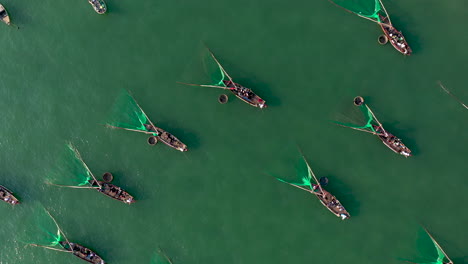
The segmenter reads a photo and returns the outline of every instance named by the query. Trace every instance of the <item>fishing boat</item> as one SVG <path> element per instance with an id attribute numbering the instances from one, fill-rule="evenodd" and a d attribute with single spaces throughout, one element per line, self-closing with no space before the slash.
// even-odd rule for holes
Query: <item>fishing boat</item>
<path id="1" fill-rule="evenodd" d="M 47 213 L 53 221 L 57 229 L 57 237 L 54 237 L 55 241 L 52 242 L 52 244 L 47 246 L 38 244 L 29 244 L 32 246 L 40 247 L 56 251 L 62 252 L 71 253 L 77 257 L 87 262 L 95 264 L 105 264 L 105 261 L 98 255 L 93 251 L 88 248 L 83 246 L 79 244 L 70 242 L 63 231 L 61 229 L 54 217 L 46 210 Z M 62 235 L 63 237 L 65 240 L 62 239 Z M 59 246 L 62 248 L 57 248 Z"/>
<path id="2" fill-rule="evenodd" d="M 20 203 L 18 199 L 13 195 L 13 192 L 12 192 L 5 187 L 0 185 L 0 199 L 7 203 L 15 205 L 19 203 Z"/>
<path id="3" fill-rule="evenodd" d="M 188 149 L 186 145 L 181 141 L 173 135 L 166 131 L 160 128 L 150 124 L 145 124 L 146 129 L 150 132 L 153 132 L 157 134 L 157 138 L 161 141 L 168 146 L 178 150 L 182 152 L 184 152 L 188 151 Z"/>
<path id="4" fill-rule="evenodd" d="M 48 182 L 48 184 L 60 187 L 72 188 L 81 189 L 94 189 L 107 196 L 114 199 L 122 202 L 128 204 L 135 203 L 135 198 L 122 188 L 108 182 L 100 181 L 96 178 L 82 158 L 80 154 L 76 148 L 70 143 L 67 146 L 73 156 L 73 164 L 81 164 L 76 166 L 79 167 L 78 172 L 75 172 L 74 176 L 82 179 L 77 179 L 82 181 L 76 185 L 64 185 L 52 183 Z"/>
<path id="5" fill-rule="evenodd" d="M 106 13 L 107 9 L 105 2 L 102 0 L 88 0 L 88 1 L 96 12 L 99 14 L 103 14 Z"/>
<path id="6" fill-rule="evenodd" d="M 387 38 L 391 43 L 393 47 L 401 53 L 405 55 L 410 55 L 412 51 L 405 39 L 402 33 L 394 28 L 391 22 L 390 17 L 383 4 L 381 0 L 355 0 L 351 1 L 345 0 L 327 0 L 336 6 L 341 8 L 360 17 L 371 21 L 380 25 Z M 385 45 L 385 41 L 380 43 Z"/>
<path id="7" fill-rule="evenodd" d="M 223 80 L 224 85 L 229 88 L 231 88 L 229 90 L 237 97 L 243 101 L 255 107 L 264 108 L 268 107 L 267 106 L 265 101 L 257 95 L 249 88 L 243 86 L 237 83 L 233 83 L 232 81 L 228 80 Z"/>
<path id="8" fill-rule="evenodd" d="M 350 214 L 348 212 L 338 199 L 329 192 L 325 190 L 321 184 L 317 179 L 314 173 L 310 167 L 304 156 L 302 158 L 307 168 L 307 175 L 303 175 L 300 183 L 289 182 L 279 178 L 276 178 L 280 181 L 288 184 L 308 192 L 316 196 L 325 207 L 336 216 L 344 220 L 350 218 Z M 312 183 L 312 179 L 314 179 L 315 183 Z"/>
<path id="9" fill-rule="evenodd" d="M 127 192 L 123 189 L 113 184 L 102 181 L 91 180 L 88 182 L 92 185 L 91 186 L 96 188 L 96 190 L 114 199 L 125 203 L 128 204 L 134 203 L 135 201 L 134 197 Z"/>
<path id="10" fill-rule="evenodd" d="M 211 56 L 216 63 L 218 67 L 221 74 L 222 78 L 216 85 L 204 85 L 188 83 L 178 82 L 187 85 L 196 86 L 217 88 L 230 90 L 235 96 L 248 104 L 252 106 L 257 107 L 262 109 L 267 107 L 266 102 L 259 96 L 252 91 L 252 89 L 246 87 L 234 82 L 230 75 L 226 71 L 216 58 L 212 52 L 208 49 Z M 225 79 L 227 76 L 227 80 Z"/>
<path id="11" fill-rule="evenodd" d="M 65 242 L 67 241 L 60 241 L 59 244 L 66 250 L 71 252 L 76 256 L 81 259 L 90 263 L 97 264 L 105 264 L 104 260 L 93 251 L 79 244 L 70 242 L 70 243 Z"/>
<path id="12" fill-rule="evenodd" d="M 365 103 L 359 106 L 364 113 L 364 115 L 368 118 L 366 126 L 357 126 L 353 124 L 349 124 L 337 122 L 334 122 L 338 125 L 360 131 L 372 134 L 378 136 L 381 141 L 389 148 L 396 153 L 402 155 L 405 157 L 413 156 L 411 154 L 411 150 L 402 143 L 401 139 L 398 138 L 384 129 L 383 125 L 381 124 L 372 111 Z M 373 122 L 378 124 L 372 124 Z"/>
<path id="13" fill-rule="evenodd" d="M 398 138 L 392 134 L 384 130 L 382 126 L 372 125 L 375 130 L 378 136 L 386 146 L 396 153 L 404 156 L 407 157 L 411 156 L 411 150 L 402 143 L 401 139 Z"/>
<path id="14" fill-rule="evenodd" d="M 113 118 L 114 120 L 107 123 L 106 126 L 115 129 L 119 129 L 136 132 L 143 133 L 149 136 L 148 143 L 151 145 L 155 145 L 158 139 L 168 146 L 182 152 L 188 151 L 188 147 L 180 140 L 170 133 L 158 127 L 156 127 L 133 97 L 132 97 L 128 91 L 124 90 L 124 92 L 118 99 L 114 107 L 117 111 L 117 116 Z"/>
<path id="15" fill-rule="evenodd" d="M 381 21 L 380 25 L 383 31 L 394 48 L 404 55 L 411 55 L 412 51 L 401 31 L 399 31 L 393 27 L 393 26 L 386 15 L 385 18 L 382 14 L 378 14 Z"/>
<path id="16" fill-rule="evenodd" d="M 327 209 L 338 217 L 340 217 L 343 221 L 351 216 L 337 198 L 324 189 L 318 184 L 312 184 L 313 188 L 313 193 Z"/>
<path id="17" fill-rule="evenodd" d="M 10 19 L 8 14 L 6 10 L 3 5 L 0 4 L 0 19 L 5 23 L 8 25 L 10 25 Z"/>

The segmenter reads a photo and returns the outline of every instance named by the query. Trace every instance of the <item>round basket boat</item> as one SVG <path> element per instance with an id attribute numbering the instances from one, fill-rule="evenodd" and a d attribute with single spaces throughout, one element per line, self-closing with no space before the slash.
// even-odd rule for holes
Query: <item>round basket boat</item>
<path id="1" fill-rule="evenodd" d="M 218 102 L 222 104 L 226 104 L 228 101 L 228 96 L 225 94 L 221 94 L 218 99 Z"/>
<path id="2" fill-rule="evenodd" d="M 323 186 L 327 186 L 329 182 L 328 178 L 326 177 L 321 177 L 319 180 L 320 185 Z"/>
<path id="3" fill-rule="evenodd" d="M 153 146 L 154 144 L 155 146 L 158 141 L 156 136 L 152 136 L 148 138 L 148 144 Z"/>
<path id="4" fill-rule="evenodd" d="M 105 172 L 102 176 L 104 182 L 105 182 L 109 183 L 113 181 L 113 175 L 109 172 Z"/>
<path id="5" fill-rule="evenodd" d="M 363 97 L 359 96 L 355 97 L 353 101 L 354 105 L 359 106 L 361 106 L 364 102 L 364 101 Z"/>
<path id="6" fill-rule="evenodd" d="M 384 45 L 388 42 L 388 39 L 386 35 L 384 33 L 382 36 L 381 34 L 378 38 L 378 40 L 379 44 Z"/>

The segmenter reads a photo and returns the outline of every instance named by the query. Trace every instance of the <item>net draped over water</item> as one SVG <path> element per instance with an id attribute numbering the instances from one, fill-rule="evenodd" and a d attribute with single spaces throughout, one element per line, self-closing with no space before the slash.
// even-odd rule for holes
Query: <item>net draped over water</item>
<path id="1" fill-rule="evenodd" d="M 361 124 L 350 123 L 342 122 L 335 121 L 335 123 L 345 126 L 360 129 L 366 130 L 370 132 L 376 132 L 373 126 L 374 125 L 379 126 L 378 122 L 375 119 L 373 115 L 367 105 L 364 104 L 360 106 L 357 106 L 362 113 L 363 120 Z"/>
<path id="2" fill-rule="evenodd" d="M 279 181 L 299 186 L 303 186 L 313 191 L 312 181 L 312 177 L 311 170 L 305 159 L 302 156 L 296 167 L 296 179 L 294 180 L 287 180 L 280 178 L 276 177 Z"/>
<path id="3" fill-rule="evenodd" d="M 121 128 L 136 130 L 145 132 L 149 132 L 145 126 L 146 125 L 151 125 L 147 117 L 136 101 L 134 99 L 127 90 L 123 90 L 121 94 L 115 103 L 107 123 L 108 125 Z M 155 137 L 158 134 L 154 133 Z"/>
<path id="4" fill-rule="evenodd" d="M 446 258 L 444 253 L 441 248 L 437 245 L 436 241 L 431 238 L 427 231 L 421 228 L 418 233 L 417 245 L 417 249 L 419 257 L 414 260 L 408 260 L 411 262 L 418 264 L 438 264 L 449 263 L 449 260 Z"/>
<path id="5" fill-rule="evenodd" d="M 379 12 L 384 11 L 381 2 L 378 0 L 333 0 L 332 2 L 339 6 L 344 8 L 351 12 L 364 17 L 368 18 L 377 22 L 381 22 L 379 16 Z"/>
<path id="6" fill-rule="evenodd" d="M 51 183 L 64 185 L 81 186 L 88 184 L 90 179 L 92 179 L 91 173 L 89 171 L 82 160 L 81 156 L 77 149 L 70 143 L 67 143 L 64 153 L 57 163 L 56 168 L 49 174 L 48 179 Z"/>
<path id="7" fill-rule="evenodd" d="M 57 227 L 52 219 L 48 214 L 44 207 L 39 203 L 34 203 L 31 207 L 22 209 L 24 210 L 20 213 L 25 216 L 20 219 L 18 224 L 21 224 L 22 227 L 21 232 L 18 232 L 19 236 L 19 241 L 26 244 L 36 244 L 44 246 L 48 246 L 53 247 L 58 245 L 59 241 L 62 241 L 63 239 Z"/>

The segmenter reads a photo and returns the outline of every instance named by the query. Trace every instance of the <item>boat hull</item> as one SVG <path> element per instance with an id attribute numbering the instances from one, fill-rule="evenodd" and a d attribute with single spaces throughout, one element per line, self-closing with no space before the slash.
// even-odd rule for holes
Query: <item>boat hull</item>
<path id="1" fill-rule="evenodd" d="M 6 10 L 3 5 L 0 4 L 0 19 L 5 23 L 8 25 L 10 25 L 10 19 L 8 14 Z"/>
<path id="2" fill-rule="evenodd" d="M 95 183 L 97 182 L 93 180 L 89 183 L 94 187 L 98 187 L 97 190 L 98 191 L 113 199 L 120 201 L 124 203 L 129 204 L 136 202 L 133 196 L 120 187 L 117 186 L 106 182 L 100 181 L 98 181 L 99 184 Z M 101 186 L 99 189 L 99 185 Z"/>
<path id="3" fill-rule="evenodd" d="M 5 202 L 10 204 L 15 205 L 20 203 L 18 199 L 13 195 L 13 192 L 12 192 L 5 187 L 0 185 L 0 199 Z"/>
<path id="4" fill-rule="evenodd" d="M 335 196 L 334 196 L 327 191 L 322 188 L 322 192 L 317 192 L 318 189 L 319 191 L 319 186 L 313 183 L 314 193 L 316 196 L 320 201 L 327 209 L 338 217 L 339 217 L 343 220 L 350 218 L 350 215 L 344 207 Z"/>
<path id="5" fill-rule="evenodd" d="M 382 23 L 380 23 L 380 25 L 384 33 L 394 48 L 404 55 L 411 55 L 412 51 L 401 31 L 396 30 L 391 24 L 389 24 L 388 17 L 383 17 L 383 16 L 379 14 L 380 19 Z"/>
<path id="6" fill-rule="evenodd" d="M 105 264 L 104 260 L 93 251 L 81 245 L 74 243 L 69 243 L 61 241 L 60 240 L 60 244 L 65 250 L 70 251 L 76 256 L 81 259 L 90 263 L 95 264 Z"/>
<path id="7" fill-rule="evenodd" d="M 186 145 L 181 141 L 177 138 L 168 132 L 158 127 L 154 127 L 150 125 L 145 125 L 145 126 L 149 132 L 154 132 L 157 134 L 157 138 L 162 142 L 167 145 L 182 152 L 188 151 L 188 149 Z"/>
<path id="8" fill-rule="evenodd" d="M 104 1 L 102 0 L 88 0 L 89 4 L 91 4 L 91 5 L 96 12 L 96 13 L 101 14 L 102 14 L 106 13 L 107 9 L 107 7 Z"/>
<path id="9" fill-rule="evenodd" d="M 243 86 L 237 83 L 234 83 L 230 81 L 223 81 L 226 86 L 226 87 L 231 88 L 230 91 L 238 98 L 252 106 L 261 108 L 265 108 L 267 107 L 266 103 L 262 98 L 257 95 L 249 88 Z"/>
<path id="10" fill-rule="evenodd" d="M 402 143 L 401 139 L 398 138 L 392 134 L 387 132 L 383 130 L 380 126 L 373 125 L 374 130 L 378 133 L 379 133 L 378 137 L 383 143 L 385 145 L 390 149 L 396 153 L 402 155 L 406 157 L 412 156 L 411 151 L 411 150 Z"/>

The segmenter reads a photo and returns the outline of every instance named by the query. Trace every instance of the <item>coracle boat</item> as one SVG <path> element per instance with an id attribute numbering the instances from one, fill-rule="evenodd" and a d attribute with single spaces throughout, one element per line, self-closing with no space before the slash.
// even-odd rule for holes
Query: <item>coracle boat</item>
<path id="1" fill-rule="evenodd" d="M 92 6 L 94 9 L 98 14 L 102 14 L 106 13 L 107 9 L 105 2 L 102 0 L 88 0 L 88 1 Z"/>
<path id="2" fill-rule="evenodd" d="M 16 204 L 20 203 L 18 199 L 13 195 L 13 192 L 12 192 L 3 186 L 0 185 L 0 199 L 10 204 L 16 205 Z"/>
<path id="3" fill-rule="evenodd" d="M 134 197 L 120 187 L 117 186 L 103 181 L 90 180 L 89 182 L 92 186 L 93 187 L 97 187 L 97 191 L 98 191 L 114 199 L 125 203 L 128 204 L 134 203 L 135 201 Z"/>
<path id="4" fill-rule="evenodd" d="M 267 106 L 265 101 L 257 95 L 249 88 L 243 86 L 237 83 L 235 83 L 229 80 L 223 80 L 223 82 L 230 91 L 237 97 L 243 101 L 255 107 L 264 108 L 268 107 Z"/>
<path id="5" fill-rule="evenodd" d="M 0 19 L 5 23 L 8 25 L 10 25 L 10 19 L 8 14 L 6 10 L 3 5 L 0 4 Z"/>
<path id="6" fill-rule="evenodd" d="M 344 207 L 335 196 L 334 196 L 327 191 L 325 190 L 317 184 L 312 184 L 313 188 L 314 191 L 312 192 L 328 210 L 337 216 L 344 220 L 350 217 L 350 215 Z"/>
<path id="7" fill-rule="evenodd" d="M 384 130 L 382 126 L 372 125 L 378 135 L 378 136 L 386 146 L 396 153 L 404 156 L 407 157 L 411 156 L 411 150 L 402 143 L 401 139 L 398 138 L 392 134 L 389 133 Z"/>
<path id="8" fill-rule="evenodd" d="M 69 243 L 64 241 L 60 241 L 59 244 L 66 250 L 71 252 L 76 256 L 81 259 L 90 263 L 97 264 L 105 264 L 104 260 L 94 252 L 91 250 L 81 245 L 74 243 Z"/>
<path id="9" fill-rule="evenodd" d="M 149 124 L 145 124 L 145 128 L 150 132 L 154 132 L 157 134 L 157 138 L 165 144 L 169 146 L 182 152 L 188 151 L 188 149 L 186 145 L 173 135 L 166 131 L 158 127 Z"/>
<path id="10" fill-rule="evenodd" d="M 411 55 L 412 51 L 402 33 L 402 32 L 395 29 L 389 20 L 387 16 L 383 16 L 379 13 L 379 17 L 381 21 L 380 26 L 394 48 L 398 50 L 401 53 L 405 55 Z"/>

